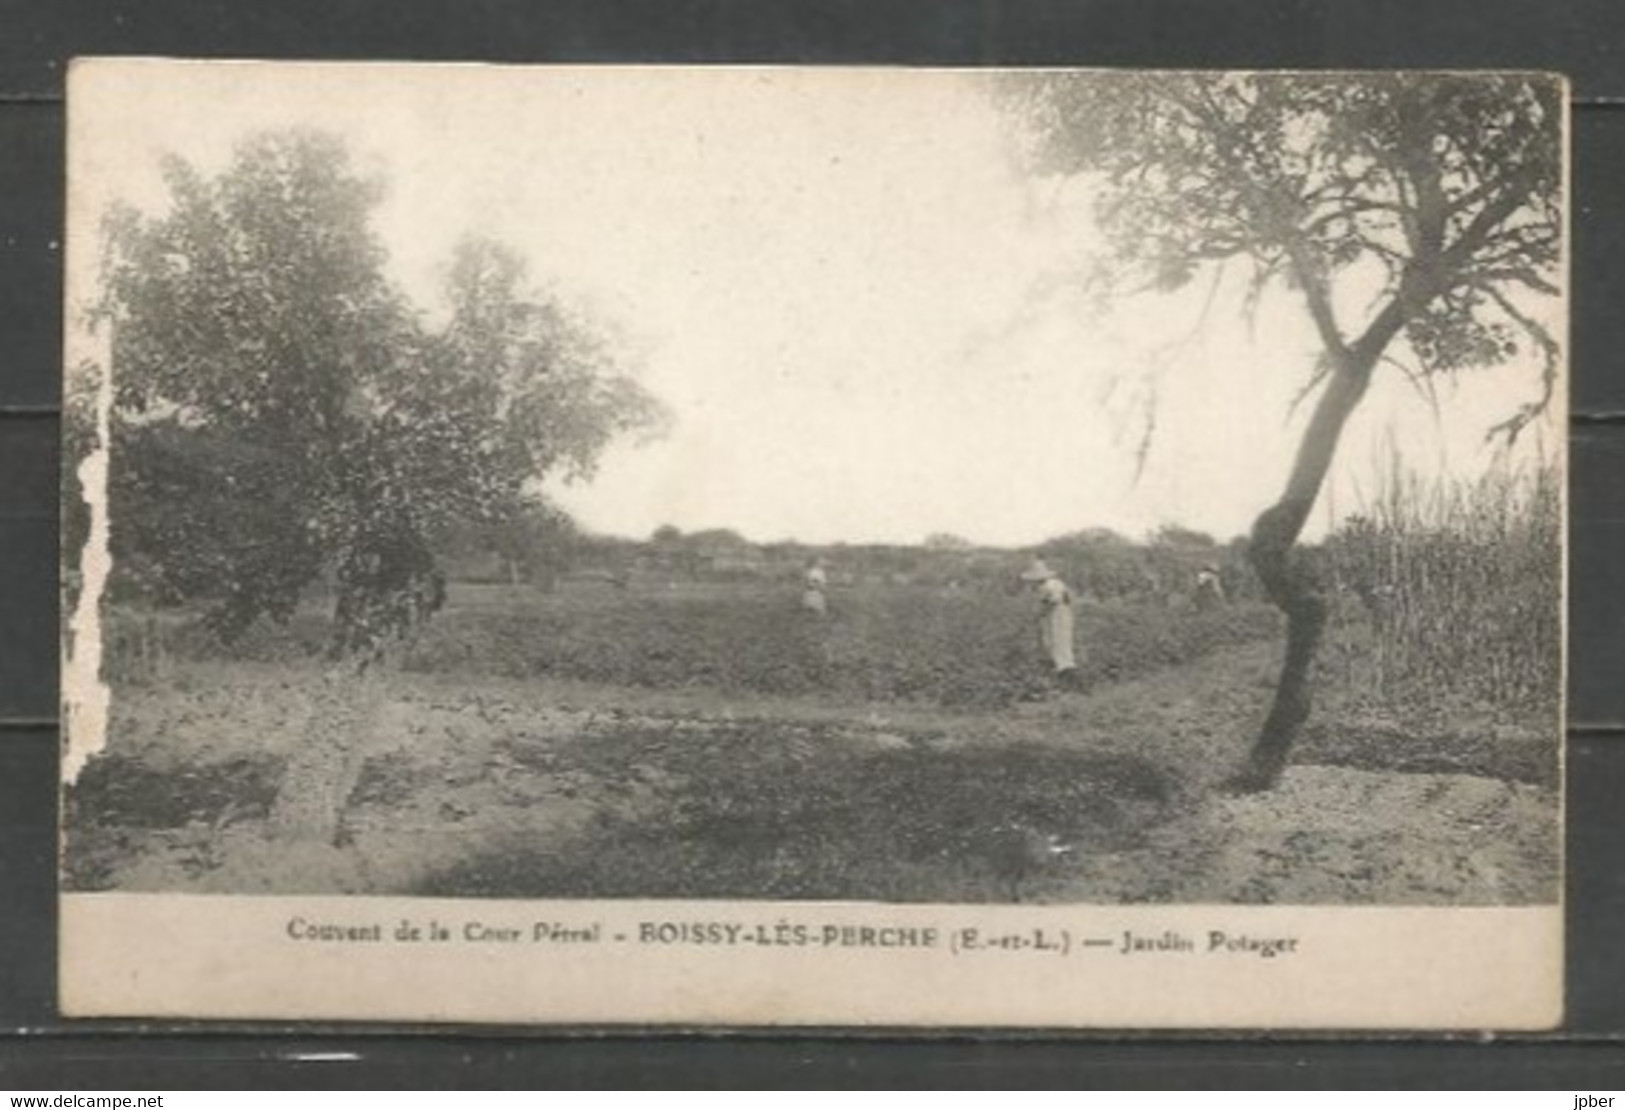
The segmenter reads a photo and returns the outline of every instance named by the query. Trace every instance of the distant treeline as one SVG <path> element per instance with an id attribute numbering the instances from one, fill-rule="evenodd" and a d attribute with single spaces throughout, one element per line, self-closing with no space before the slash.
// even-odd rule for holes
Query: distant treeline
<path id="1" fill-rule="evenodd" d="M 471 533 L 444 544 L 441 561 L 453 581 L 526 583 L 546 589 L 563 582 L 629 586 L 669 583 L 795 583 L 814 560 L 823 560 L 832 588 L 880 585 L 921 586 L 945 589 L 1004 590 L 1017 588 L 1018 576 L 1034 556 L 1042 557 L 1080 593 L 1103 599 L 1187 594 L 1203 566 L 1215 566 L 1231 596 L 1250 596 L 1255 590 L 1242 539 L 1223 544 L 1202 533 L 1175 527 L 1165 528 L 1141 542 L 1105 529 L 1093 529 L 1055 538 L 1032 547 L 1014 549 L 979 546 L 949 535 L 933 535 L 920 544 L 811 544 L 792 542 L 755 543 L 731 530 L 715 529 L 683 533 L 667 526 L 645 540 L 538 531 L 536 545 L 495 545 Z"/>

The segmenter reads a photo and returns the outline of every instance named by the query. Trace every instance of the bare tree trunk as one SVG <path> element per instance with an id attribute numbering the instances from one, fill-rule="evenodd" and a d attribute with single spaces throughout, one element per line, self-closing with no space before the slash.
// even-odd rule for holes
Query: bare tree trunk
<path id="1" fill-rule="evenodd" d="M 385 692 L 382 678 L 412 647 L 412 636 L 444 599 L 444 581 L 422 543 L 412 534 L 398 534 L 349 553 L 350 564 L 340 563 L 330 663 L 315 694 L 301 739 L 289 755 L 269 821 L 276 836 L 308 843 L 338 844 L 346 805 L 361 775 L 376 714 Z"/>
<path id="2" fill-rule="evenodd" d="M 360 776 L 366 753 L 366 740 L 380 691 L 376 667 L 361 669 L 347 662 L 329 669 L 314 700 L 300 740 L 289 756 L 270 816 L 270 824 L 275 836 L 306 843 L 336 844 L 344 808 Z"/>
<path id="3" fill-rule="evenodd" d="M 1253 527 L 1248 554 L 1268 597 L 1288 618 L 1284 660 L 1270 712 L 1244 766 L 1225 783 L 1225 789 L 1242 794 L 1272 789 L 1282 774 L 1292 746 L 1312 707 L 1312 670 L 1327 617 L 1328 605 L 1319 576 L 1302 558 L 1296 544 L 1330 466 L 1343 428 L 1366 391 L 1377 356 L 1362 352 L 1349 357 L 1332 373 L 1303 437 L 1283 496 L 1259 516 Z"/>

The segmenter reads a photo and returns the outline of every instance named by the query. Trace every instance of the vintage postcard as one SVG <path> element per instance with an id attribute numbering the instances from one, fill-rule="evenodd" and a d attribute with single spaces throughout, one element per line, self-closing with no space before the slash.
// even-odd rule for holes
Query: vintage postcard
<path id="1" fill-rule="evenodd" d="M 1549 1028 L 1561 1020 L 1561 814 L 1567 306 L 1567 87 L 1553 75 L 369 65 L 84 60 L 69 80 L 61 1006 L 68 1016 L 875 1028 Z"/>

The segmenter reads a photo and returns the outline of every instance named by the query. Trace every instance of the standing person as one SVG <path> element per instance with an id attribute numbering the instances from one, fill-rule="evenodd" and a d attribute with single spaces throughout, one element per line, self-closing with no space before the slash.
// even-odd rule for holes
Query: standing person
<path id="1" fill-rule="evenodd" d="M 801 606 L 808 611 L 821 616 L 827 613 L 827 574 L 824 561 L 821 557 L 813 560 L 806 572 Z"/>
<path id="2" fill-rule="evenodd" d="M 1226 598 L 1218 567 L 1213 564 L 1206 564 L 1199 571 L 1196 578 L 1196 603 L 1199 610 L 1206 610 L 1224 603 Z"/>
<path id="3" fill-rule="evenodd" d="M 1043 559 L 1037 557 L 1021 576 L 1022 580 L 1033 584 L 1040 602 L 1039 626 L 1042 647 L 1058 679 L 1069 684 L 1077 683 L 1078 675 L 1075 655 L 1073 593 Z"/>

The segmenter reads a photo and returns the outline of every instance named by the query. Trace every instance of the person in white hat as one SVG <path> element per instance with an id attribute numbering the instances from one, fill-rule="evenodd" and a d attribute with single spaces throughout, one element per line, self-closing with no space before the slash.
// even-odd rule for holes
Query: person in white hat
<path id="1" fill-rule="evenodd" d="M 1203 566 L 1197 574 L 1195 595 L 1197 608 L 1201 610 L 1210 609 L 1225 602 L 1225 594 L 1218 567 L 1210 563 Z"/>
<path id="2" fill-rule="evenodd" d="M 1074 641 L 1073 593 L 1043 559 L 1035 558 L 1030 566 L 1021 575 L 1022 580 L 1034 584 L 1041 607 L 1039 625 L 1042 646 L 1053 667 L 1057 678 L 1067 682 L 1076 682 L 1077 674 Z"/>
<path id="3" fill-rule="evenodd" d="M 805 574 L 802 606 L 806 611 L 822 616 L 827 613 L 827 573 L 824 560 L 820 556 L 810 564 Z"/>

